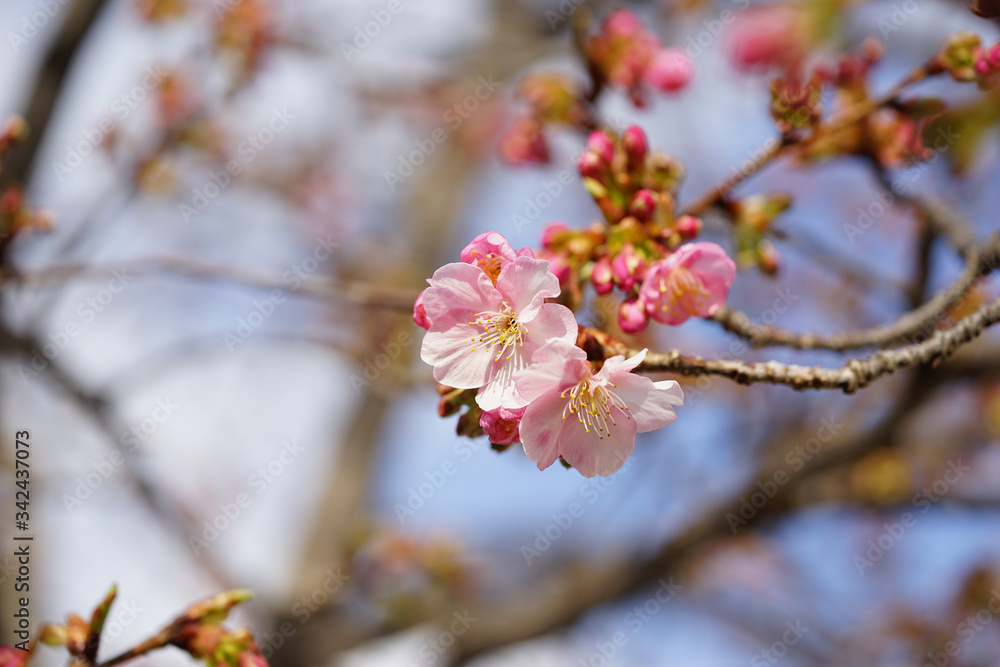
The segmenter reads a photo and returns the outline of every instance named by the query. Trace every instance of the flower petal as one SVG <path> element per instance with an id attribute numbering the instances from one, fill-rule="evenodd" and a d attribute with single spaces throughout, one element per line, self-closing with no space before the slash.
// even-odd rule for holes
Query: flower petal
<path id="1" fill-rule="evenodd" d="M 672 406 L 683 404 L 683 392 L 677 381 L 662 381 L 654 383 L 649 378 L 631 373 L 612 373 L 610 378 L 614 386 L 613 392 L 629 406 L 629 413 L 636 425 L 638 432 L 646 432 L 666 426 L 676 420 L 676 413 Z"/>
<path id="2" fill-rule="evenodd" d="M 524 347 L 511 347 L 508 355 L 496 360 L 495 355 L 491 357 L 491 363 L 487 371 L 487 379 L 476 398 L 477 404 L 484 410 L 492 410 L 502 407 L 512 410 L 526 406 L 528 402 L 519 395 L 516 388 L 514 379 L 518 373 L 529 366 L 528 357 Z"/>
<path id="3" fill-rule="evenodd" d="M 525 452 L 529 459 L 536 463 L 539 470 L 544 470 L 553 464 L 560 456 L 559 446 L 563 439 L 561 435 L 564 428 L 578 422 L 562 419 L 562 413 L 567 401 L 561 398 L 558 393 L 549 393 L 529 403 L 521 420 L 520 428 L 521 440 Z"/>
<path id="4" fill-rule="evenodd" d="M 533 353 L 530 366 L 524 370 L 520 371 L 514 379 L 519 395 L 525 400 L 531 402 L 546 394 L 558 394 L 577 383 L 590 372 L 586 362 L 586 353 L 581 349 L 562 340 L 554 340 Z"/>
<path id="5" fill-rule="evenodd" d="M 466 315 L 460 315 L 456 318 L 456 313 L 470 313 L 499 310 L 503 299 L 483 270 L 471 265 L 462 263 L 450 263 L 438 269 L 429 282 L 431 286 L 423 292 L 423 303 L 426 313 L 435 324 L 440 318 L 443 323 L 463 319 L 470 321 Z M 438 325 L 431 328 L 438 329 Z"/>
<path id="6" fill-rule="evenodd" d="M 485 348 L 473 350 L 476 344 L 474 340 L 481 332 L 480 328 L 465 324 L 457 323 L 452 327 L 437 331 L 439 320 L 435 320 L 430 331 L 424 337 L 421 349 L 421 359 L 433 367 L 433 376 L 436 381 L 451 387 L 460 388 L 478 388 L 487 383 L 493 355 Z"/>
<path id="7" fill-rule="evenodd" d="M 619 470 L 634 450 L 637 428 L 635 419 L 628 419 L 621 415 L 616 418 L 616 424 L 610 426 L 608 435 L 602 437 L 593 429 L 588 433 L 582 424 L 572 416 L 567 418 L 567 424 L 560 434 L 559 445 L 562 456 L 584 477 L 607 476 Z"/>
<path id="8" fill-rule="evenodd" d="M 497 280 L 496 287 L 518 316 L 519 320 L 529 320 L 534 319 L 545 298 L 555 297 L 560 294 L 558 278 L 551 272 L 549 262 L 525 256 L 521 256 L 502 270 Z"/>

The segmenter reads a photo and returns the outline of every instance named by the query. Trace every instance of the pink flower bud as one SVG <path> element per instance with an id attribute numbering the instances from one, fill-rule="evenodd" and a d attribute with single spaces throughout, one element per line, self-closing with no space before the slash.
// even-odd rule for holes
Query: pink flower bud
<path id="1" fill-rule="evenodd" d="M 609 165 L 603 159 L 599 154 L 592 151 L 587 151 L 582 153 L 579 159 L 578 164 L 579 173 L 585 178 L 591 178 L 600 181 L 604 178 Z"/>
<path id="2" fill-rule="evenodd" d="M 586 149 L 599 155 L 605 163 L 610 165 L 614 158 L 614 143 L 612 138 L 605 132 L 601 130 L 596 130 L 590 134 L 587 142 Z"/>
<path id="3" fill-rule="evenodd" d="M 678 48 L 666 48 L 659 51 L 644 73 L 644 80 L 655 88 L 664 92 L 675 92 L 681 90 L 690 82 L 694 72 L 693 62 L 689 56 Z"/>
<path id="4" fill-rule="evenodd" d="M 644 259 L 640 256 L 631 243 L 626 243 L 622 249 L 612 262 L 612 267 L 615 279 L 622 290 L 629 293 L 637 283 L 641 282 L 645 274 L 646 264 Z"/>
<path id="5" fill-rule="evenodd" d="M 692 240 L 700 235 L 702 228 L 702 221 L 696 217 L 688 215 L 681 215 L 675 222 L 676 230 L 683 240 Z"/>
<path id="6" fill-rule="evenodd" d="M 646 189 L 642 189 L 637 192 L 633 198 L 629 208 L 629 213 L 641 222 L 647 222 L 652 219 L 656 206 L 656 200 L 652 192 Z"/>
<path id="7" fill-rule="evenodd" d="M 985 77 L 990 75 L 992 68 L 985 53 L 975 62 L 975 70 L 979 75 Z"/>
<path id="8" fill-rule="evenodd" d="M 498 149 L 501 158 L 509 164 L 516 166 L 535 164 L 547 164 L 550 159 L 549 147 L 542 132 L 542 124 L 529 116 L 517 120 L 514 124 L 499 140 Z"/>
<path id="9" fill-rule="evenodd" d="M 609 35 L 614 35 L 629 36 L 634 34 L 643 30 L 642 24 L 639 18 L 633 13 L 626 9 L 616 9 L 607 15 L 603 22 L 603 31 Z"/>
<path id="10" fill-rule="evenodd" d="M 614 286 L 614 273 L 609 259 L 605 256 L 596 261 L 591 273 L 591 281 L 597 293 L 601 295 L 605 295 L 611 292 Z"/>
<path id="11" fill-rule="evenodd" d="M 648 326 L 649 318 L 646 312 L 645 306 L 641 303 L 637 297 L 631 297 L 622 302 L 619 308 L 619 325 L 623 332 L 630 334 L 637 334 L 642 332 Z"/>
<path id="12" fill-rule="evenodd" d="M 480 426 L 491 443 L 499 445 L 510 445 L 520 442 L 519 425 L 526 408 L 506 409 L 508 408 L 500 407 L 495 409 L 483 412 L 480 421 Z"/>
<path id="13" fill-rule="evenodd" d="M 541 243 L 543 247 L 550 248 L 553 246 L 557 236 L 570 231 L 570 227 L 566 223 L 560 222 L 553 222 L 546 226 L 541 235 Z"/>
<path id="14" fill-rule="evenodd" d="M 554 253 L 550 251 L 544 250 L 538 254 L 538 258 L 549 262 L 550 270 L 558 279 L 560 286 L 566 285 L 572 277 L 572 272 L 568 260 L 568 252 Z"/>
<path id="15" fill-rule="evenodd" d="M 414 305 L 413 318 L 415 323 L 422 328 L 426 330 L 430 329 L 432 323 L 430 318 L 427 314 L 423 304 L 424 291 L 417 298 Z"/>
<path id="16" fill-rule="evenodd" d="M 632 125 L 625 130 L 622 137 L 622 145 L 627 157 L 629 166 L 633 168 L 640 166 L 644 163 L 648 150 L 648 146 L 646 136 L 642 129 L 635 125 Z"/>
<path id="17" fill-rule="evenodd" d="M 995 69 L 1000 69 L 1000 42 L 991 48 L 987 53 L 987 59 L 991 67 Z"/>

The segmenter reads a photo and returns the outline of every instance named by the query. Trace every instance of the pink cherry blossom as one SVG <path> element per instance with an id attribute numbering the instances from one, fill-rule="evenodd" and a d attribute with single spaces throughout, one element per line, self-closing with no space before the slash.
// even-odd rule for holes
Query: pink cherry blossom
<path id="1" fill-rule="evenodd" d="M 666 92 L 676 92 L 687 86 L 694 74 L 694 67 L 691 58 L 680 49 L 672 48 L 666 48 L 659 51 L 643 74 L 645 81 L 657 89 Z"/>
<path id="2" fill-rule="evenodd" d="M 503 407 L 483 412 L 480 422 L 481 427 L 491 443 L 499 445 L 511 445 L 519 442 L 519 425 L 525 411 L 525 407 L 509 410 Z"/>
<path id="3" fill-rule="evenodd" d="M 546 261 L 522 255 L 500 270 L 495 285 L 487 273 L 472 265 L 463 263 L 448 264 L 436 271 L 423 295 L 424 308 L 432 323 L 422 343 L 421 358 L 432 367 L 435 380 L 447 386 L 458 388 L 481 388 L 476 401 L 483 410 L 491 410 L 502 406 L 512 409 L 526 405 L 516 392 L 512 376 L 527 366 L 532 354 L 550 340 L 576 341 L 578 326 L 571 310 L 562 305 L 544 302 L 546 298 L 559 296 L 559 282 Z"/>
<path id="4" fill-rule="evenodd" d="M 605 476 L 615 473 L 633 452 L 637 433 L 650 431 L 671 424 L 677 418 L 673 406 L 683 404 L 683 392 L 676 381 L 654 381 L 631 372 L 645 357 L 646 349 L 627 360 L 619 355 L 606 360 L 600 371 L 594 374 L 584 351 L 569 343 L 558 340 L 549 343 L 534 354 L 531 366 L 518 374 L 515 380 L 518 392 L 528 403 L 520 424 L 521 441 L 527 455 L 542 471 L 561 457 L 586 477 Z"/>
<path id="5" fill-rule="evenodd" d="M 735 264 L 717 244 L 705 242 L 682 245 L 675 253 L 655 263 L 649 269 L 639 295 L 650 317 L 659 322 L 671 325 L 681 324 L 691 316 L 710 317 L 726 300 L 729 289 L 735 277 Z"/>

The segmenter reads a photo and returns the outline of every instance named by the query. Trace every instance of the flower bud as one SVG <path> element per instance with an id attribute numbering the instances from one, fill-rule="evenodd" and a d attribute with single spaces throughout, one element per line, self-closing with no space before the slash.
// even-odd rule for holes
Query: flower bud
<path id="1" fill-rule="evenodd" d="M 631 170 L 641 166 L 645 161 L 648 150 L 648 145 L 646 136 L 642 129 L 635 125 L 627 127 L 622 136 L 621 143 L 627 157 L 628 164 Z"/>
<path id="2" fill-rule="evenodd" d="M 570 227 L 566 223 L 560 222 L 553 222 L 546 226 L 541 235 L 541 243 L 544 248 L 552 248 L 559 236 L 571 231 Z"/>
<path id="3" fill-rule="evenodd" d="M 770 242 L 765 240 L 760 243 L 758 247 L 758 267 L 761 272 L 769 276 L 775 276 L 780 269 L 782 262 L 780 253 Z"/>
<path id="4" fill-rule="evenodd" d="M 587 151 L 593 152 L 599 155 L 606 164 L 610 165 L 614 158 L 614 151 L 615 149 L 613 139 L 605 132 L 601 130 L 595 130 L 589 135 L 586 147 Z"/>
<path id="5" fill-rule="evenodd" d="M 646 265 L 645 261 L 639 254 L 631 243 L 626 243 L 612 262 L 612 267 L 615 279 L 621 289 L 627 293 L 644 277 Z"/>
<path id="6" fill-rule="evenodd" d="M 592 179 L 600 183 L 604 181 L 609 166 L 598 153 L 591 151 L 586 151 L 580 155 L 578 162 L 578 170 L 582 177 Z"/>
<path id="7" fill-rule="evenodd" d="M 689 215 L 681 215 L 675 222 L 676 232 L 680 235 L 683 240 L 691 240 L 696 238 L 700 235 L 702 228 L 702 222 L 700 218 Z"/>
<path id="8" fill-rule="evenodd" d="M 483 412 L 480 421 L 480 427 L 493 445 L 511 445 L 519 442 L 519 425 L 526 408 L 524 407 L 511 410 L 502 407 Z"/>
<path id="9" fill-rule="evenodd" d="M 413 317 L 415 324 L 428 331 L 432 323 L 431 320 L 427 314 L 423 304 L 423 300 L 424 292 L 421 292 L 414 304 Z"/>
<path id="10" fill-rule="evenodd" d="M 556 276 L 559 281 L 560 286 L 565 286 L 570 280 L 572 276 L 572 270 L 568 260 L 568 252 L 563 252 L 555 253 L 544 250 L 538 254 L 538 258 L 548 261 L 550 265 L 550 271 Z"/>
<path id="11" fill-rule="evenodd" d="M 601 295 L 605 295 L 611 292 L 614 286 L 614 273 L 610 261 L 606 255 L 597 260 L 591 272 L 591 282 L 596 292 Z"/>
<path id="12" fill-rule="evenodd" d="M 666 48 L 659 51 L 644 73 L 645 81 L 657 89 L 664 92 L 676 92 L 687 86 L 693 76 L 694 70 L 693 63 L 690 57 L 680 49 L 672 48 Z"/>
<path id="13" fill-rule="evenodd" d="M 457 435 L 473 438 L 482 436 L 484 432 L 480 424 L 482 416 L 482 410 L 477 406 L 471 406 L 469 410 L 461 415 L 458 420 L 456 431 Z"/>
<path id="14" fill-rule="evenodd" d="M 652 219 L 656 208 L 656 200 L 652 192 L 647 189 L 642 189 L 635 194 L 629 208 L 629 213 L 642 222 L 647 222 Z"/>
<path id="15" fill-rule="evenodd" d="M 623 301 L 619 308 L 619 325 L 623 332 L 630 334 L 637 334 L 642 332 L 648 325 L 649 319 L 644 306 L 637 297 L 633 296 Z"/>
<path id="16" fill-rule="evenodd" d="M 27 123 L 23 117 L 15 114 L 7 118 L 0 131 L 0 143 L 22 141 L 27 135 L 28 131 L 28 127 Z"/>

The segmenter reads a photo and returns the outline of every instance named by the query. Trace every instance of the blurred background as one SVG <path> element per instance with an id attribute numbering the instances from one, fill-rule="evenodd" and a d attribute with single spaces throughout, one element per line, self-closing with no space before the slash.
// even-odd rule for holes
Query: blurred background
<path id="1" fill-rule="evenodd" d="M 25 114 L 34 159 L 4 167 L 22 178 L 40 225 L 4 247 L 2 390 L 3 498 L 14 498 L 14 431 L 31 430 L 34 624 L 89 612 L 114 581 L 120 587 L 100 655 L 113 656 L 156 631 L 192 601 L 227 588 L 251 587 L 258 597 L 234 616 L 252 628 L 272 665 L 925 665 L 1000 665 L 1000 342 L 991 332 L 946 364 L 887 377 L 856 395 L 735 384 L 724 378 L 682 379 L 688 398 L 674 426 L 639 437 L 634 457 L 615 476 L 588 480 L 557 465 L 540 473 L 517 446 L 498 454 L 486 440 L 457 437 L 454 417 L 440 419 L 431 369 L 418 360 L 422 332 L 411 320 L 412 302 L 425 280 L 483 230 L 499 231 L 516 247 L 536 246 L 548 222 L 584 228 L 601 215 L 579 182 L 575 162 L 586 136 L 568 129 L 550 132 L 551 163 L 516 169 L 497 158 L 497 141 L 523 107 L 514 92 L 525 75 L 544 70 L 586 80 L 570 24 L 624 6 L 634 10 L 665 44 L 688 50 L 696 71 L 687 89 L 636 108 L 617 90 L 606 91 L 596 107 L 602 123 L 617 128 L 639 123 L 653 146 L 684 162 L 681 202 L 726 179 L 773 135 L 768 77 L 734 68 L 730 40 L 753 3 L 704 0 L 623 3 L 544 0 L 120 0 L 6 0 L 0 6 L 0 115 Z M 885 191 L 855 160 L 839 159 L 802 169 L 784 160 L 751 177 L 737 192 L 790 191 L 795 203 L 782 219 L 777 275 L 741 270 L 728 300 L 757 321 L 797 331 L 837 332 L 888 322 L 953 281 L 963 262 L 944 241 L 921 244 L 917 218 L 903 205 L 889 205 L 858 237 L 848 231 Z M 839 2 L 827 50 L 848 52 L 873 35 L 885 44 L 885 56 L 872 72 L 873 88 L 884 91 L 959 29 L 996 43 L 998 25 L 941 0 Z M 1000 207 L 997 136 L 987 131 L 969 152 L 897 169 L 893 178 L 949 202 L 986 236 Z M 636 340 L 640 346 L 730 359 L 736 338 L 711 321 L 692 321 L 679 327 L 654 326 Z M 738 358 L 840 366 L 844 353 L 742 348 Z M 4 641 L 12 641 L 13 558 L 0 556 Z M 970 87 L 935 79 L 918 89 L 956 101 L 975 97 Z M 706 216 L 705 238 L 734 247 L 726 222 Z M 150 665 L 191 664 L 190 658 L 173 648 L 138 661 Z M 972 306 L 996 297 L 997 283 L 986 279 L 974 290 Z M 615 325 L 598 307 L 579 314 L 582 322 Z M 33 664 L 60 664 L 63 652 L 42 648 Z M 831 448 L 841 453 L 814 467 L 806 463 Z M 914 294 L 917 265 L 929 267 Z"/>

